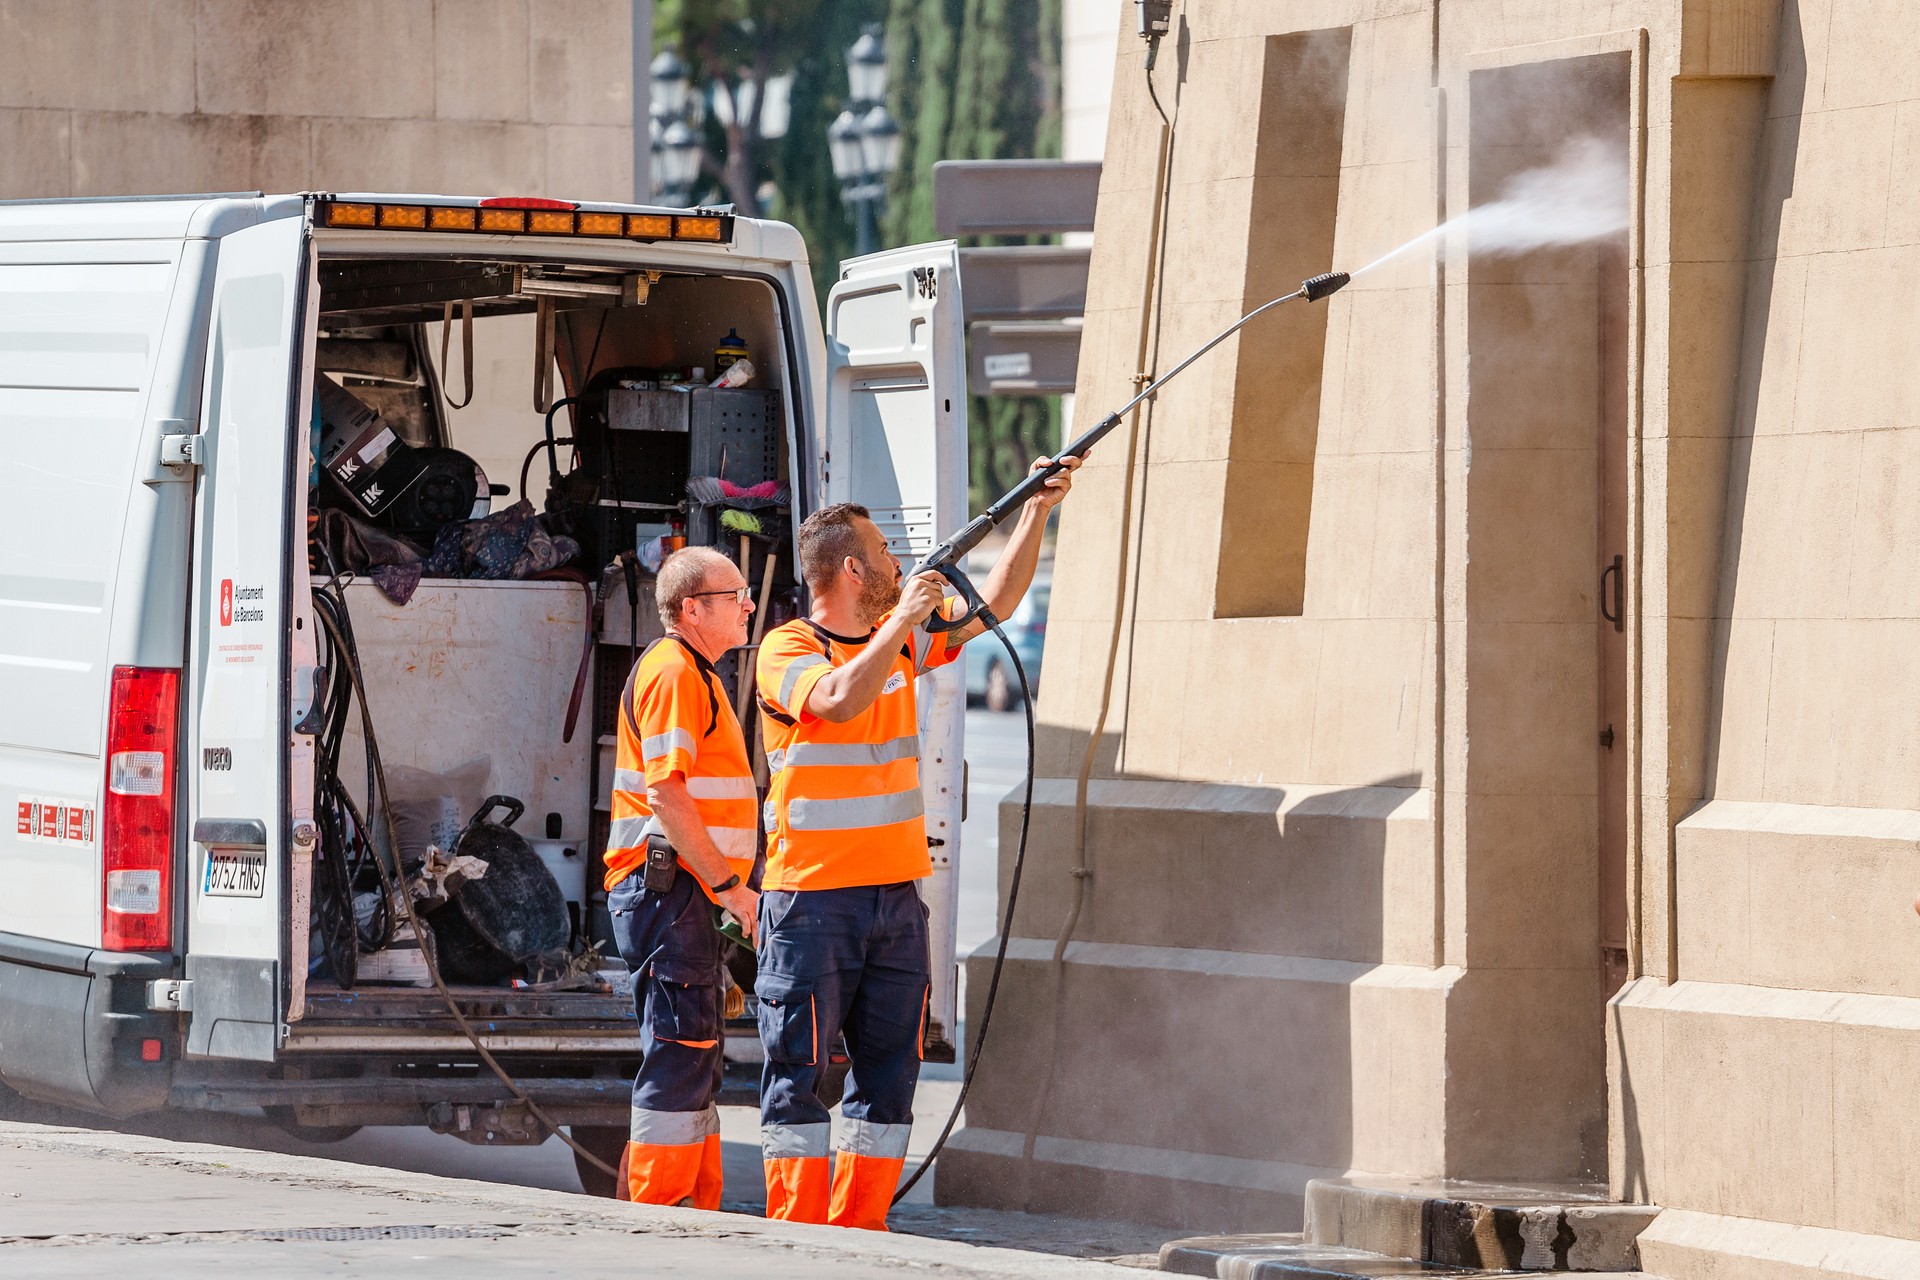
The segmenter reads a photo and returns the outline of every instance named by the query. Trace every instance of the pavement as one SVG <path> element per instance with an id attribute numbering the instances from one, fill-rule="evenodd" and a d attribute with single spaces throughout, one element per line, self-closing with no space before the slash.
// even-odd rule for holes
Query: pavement
<path id="1" fill-rule="evenodd" d="M 963 958 L 997 934 L 999 805 L 1024 779 L 1026 757 L 1024 712 L 998 713 L 972 707 L 966 714 L 967 802 L 963 825 L 958 890 L 957 952 Z"/>
<path id="2" fill-rule="evenodd" d="M 96 1277 L 130 1269 L 146 1280 L 198 1280 L 217 1271 L 267 1278 L 404 1274 L 411 1280 L 439 1277 L 583 1275 L 849 1277 L 895 1276 L 902 1270 L 950 1277 L 1123 1277 L 1139 1273 L 1111 1264 L 896 1232 L 875 1233 L 771 1222 L 746 1215 L 632 1205 L 559 1191 L 449 1178 L 304 1156 L 58 1125 L 0 1122 L 0 1273 L 10 1277 Z"/>
<path id="3" fill-rule="evenodd" d="M 893 1232 L 882 1235 L 766 1222 L 755 1110 L 721 1108 L 726 1191 L 721 1214 L 627 1205 L 581 1195 L 571 1151 L 555 1138 L 532 1147 L 479 1147 L 417 1127 L 369 1128 L 334 1144 L 293 1139 L 256 1115 L 170 1113 L 114 1123 L 31 1104 L 0 1091 L 0 1276 L 97 1276 L 117 1267 L 137 1267 L 144 1280 L 193 1276 L 220 1265 L 267 1277 L 406 1272 L 410 1280 L 487 1268 L 491 1275 L 608 1274 L 637 1267 L 649 1275 L 867 1276 L 909 1269 L 953 1276 L 1121 1276 L 1156 1266 L 1159 1247 L 1182 1232 L 1149 1226 L 934 1205 L 929 1175 L 892 1214 Z M 998 801 L 1023 777 L 1025 744 L 1021 715 L 968 712 L 969 803 L 961 871 L 959 941 L 963 956 L 996 933 Z M 959 1093 L 959 1067 L 928 1064 L 918 1093 L 908 1169 L 929 1149 Z"/>

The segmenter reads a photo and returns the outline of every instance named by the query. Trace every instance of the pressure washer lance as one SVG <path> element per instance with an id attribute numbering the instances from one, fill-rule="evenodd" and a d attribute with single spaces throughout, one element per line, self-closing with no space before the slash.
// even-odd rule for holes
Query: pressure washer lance
<path id="1" fill-rule="evenodd" d="M 961 616 L 947 621 L 936 614 L 926 624 L 931 633 L 949 632 L 977 619 L 993 632 L 1005 648 L 1018 677 L 1026 719 L 1027 757 L 1019 838 L 1011 868 L 1005 914 L 999 929 L 998 946 L 972 1050 L 967 1057 L 961 1088 L 949 1117 L 930 1151 L 893 1197 L 892 1203 L 899 1203 L 939 1157 L 963 1107 L 979 1062 L 1004 965 L 1026 852 L 1034 779 L 1035 712 L 1027 675 L 1017 653 L 995 617 L 960 566 L 965 556 L 994 529 L 1020 510 L 1063 466 L 1057 461 L 1030 474 L 951 538 L 937 546 L 908 573 L 938 572 L 954 587 L 968 607 Z M 1349 272 L 1323 272 L 1304 281 L 1298 290 L 1272 300 L 1247 313 L 1143 388 L 1134 398 L 1062 448 L 1056 456 L 1081 457 L 1137 407 L 1218 344 L 1267 311 L 1293 300 L 1320 301 L 1351 283 Z"/>
<path id="2" fill-rule="evenodd" d="M 1010 518 L 1055 475 L 1065 468 L 1057 459 L 1045 468 L 1030 474 L 947 541 L 935 548 L 908 573 L 938 572 L 952 584 L 969 606 L 968 613 L 954 620 L 929 619 L 929 631 L 948 631 L 981 617 L 986 607 L 958 565 L 992 530 Z M 1081 457 L 1122 422 L 1123 417 L 1219 344 L 1264 312 L 1294 300 L 1319 301 L 1347 285 L 1352 278 L 1345 272 L 1327 272 L 1304 280 L 1297 291 L 1274 299 L 1249 312 L 1143 388 L 1134 398 L 1063 447 L 1058 456 Z"/>

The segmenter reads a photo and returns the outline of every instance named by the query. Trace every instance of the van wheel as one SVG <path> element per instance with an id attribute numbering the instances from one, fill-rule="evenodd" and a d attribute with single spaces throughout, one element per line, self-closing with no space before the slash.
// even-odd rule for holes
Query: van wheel
<path id="1" fill-rule="evenodd" d="M 626 1127 L 573 1125 L 568 1130 L 572 1139 L 607 1164 L 617 1169 L 629 1138 L 629 1131 Z M 587 1194 L 604 1198 L 616 1198 L 617 1179 L 585 1159 L 578 1151 L 572 1151 L 577 1173 L 583 1191 Z"/>
<path id="2" fill-rule="evenodd" d="M 989 666 L 986 678 L 985 704 L 988 709 L 997 712 L 1005 712 L 1015 709 L 1019 704 L 1019 694 L 1005 667 L 996 661 Z"/>
<path id="3" fill-rule="evenodd" d="M 361 1125 L 314 1125 L 305 1123 L 297 1119 L 295 1107 L 290 1106 L 268 1106 L 263 1108 L 267 1119 L 278 1128 L 289 1135 L 309 1143 L 328 1144 L 343 1141 L 360 1131 Z"/>

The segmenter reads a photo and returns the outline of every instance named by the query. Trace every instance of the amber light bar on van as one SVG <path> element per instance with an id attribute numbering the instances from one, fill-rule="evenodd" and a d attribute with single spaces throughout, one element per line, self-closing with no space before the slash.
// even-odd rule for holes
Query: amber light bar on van
<path id="1" fill-rule="evenodd" d="M 577 236 L 648 241 L 673 240 L 729 244 L 734 234 L 732 214 L 645 214 L 582 210 L 567 202 L 516 198 L 482 200 L 478 207 L 321 200 L 315 216 L 321 226 L 332 228 Z"/>
<path id="2" fill-rule="evenodd" d="M 103 862 L 103 948 L 114 951 L 151 951 L 171 949 L 172 937 L 179 670 L 120 666 L 113 669 L 107 737 L 107 764 L 101 826 Z"/>

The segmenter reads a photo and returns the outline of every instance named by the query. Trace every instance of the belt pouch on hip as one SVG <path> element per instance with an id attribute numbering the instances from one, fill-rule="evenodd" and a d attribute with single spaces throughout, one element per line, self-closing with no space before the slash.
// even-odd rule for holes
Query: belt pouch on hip
<path id="1" fill-rule="evenodd" d="M 655 833 L 646 838 L 646 857 L 643 881 L 645 889 L 658 894 L 665 894 L 674 887 L 678 870 L 677 857 L 667 838 L 662 834 Z"/>

